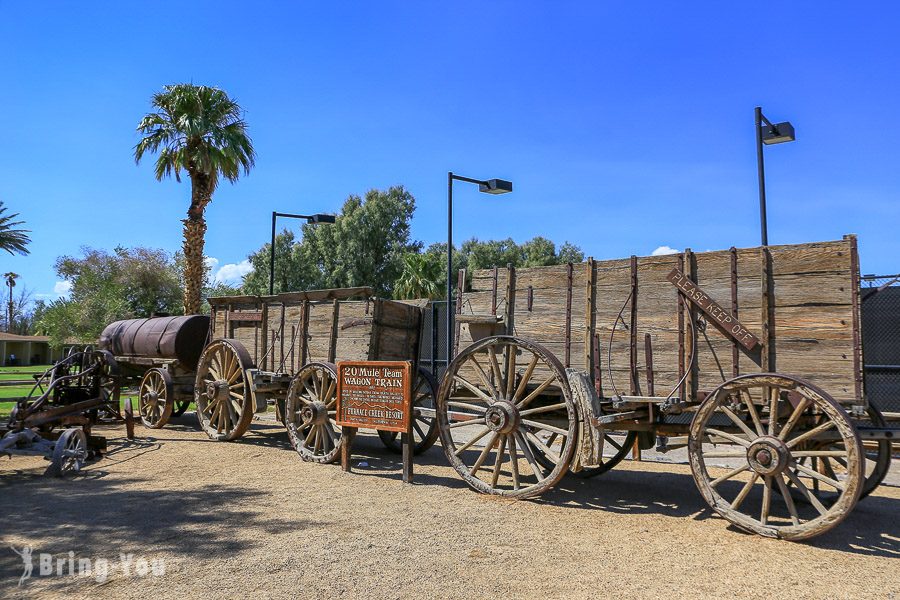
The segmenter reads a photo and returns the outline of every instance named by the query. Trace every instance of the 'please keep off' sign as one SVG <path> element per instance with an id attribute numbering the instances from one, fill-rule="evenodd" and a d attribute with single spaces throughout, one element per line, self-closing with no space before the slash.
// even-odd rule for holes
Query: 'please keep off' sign
<path id="1" fill-rule="evenodd" d="M 337 363 L 338 377 L 338 399 L 336 421 L 341 426 L 357 428 L 369 428 L 388 431 L 406 432 L 409 427 L 412 383 L 411 376 L 411 363 L 407 361 L 345 361 Z"/>
<path id="2" fill-rule="evenodd" d="M 674 284 L 685 297 L 704 311 L 713 323 L 724 332 L 729 335 L 748 350 L 752 350 L 760 343 L 757 337 L 753 334 L 733 316 L 723 308 L 689 278 L 677 268 L 673 268 L 667 277 L 670 282 Z"/>

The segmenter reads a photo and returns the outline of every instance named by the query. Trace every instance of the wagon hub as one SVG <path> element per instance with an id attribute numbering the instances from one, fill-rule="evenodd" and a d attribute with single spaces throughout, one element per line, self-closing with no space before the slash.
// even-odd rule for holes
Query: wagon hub
<path id="1" fill-rule="evenodd" d="M 208 382 L 206 388 L 206 394 L 210 401 L 215 400 L 225 401 L 229 395 L 230 388 L 227 382 L 223 380 L 214 381 Z"/>
<path id="2" fill-rule="evenodd" d="M 328 420 L 327 408 L 325 404 L 317 401 L 303 407 L 300 413 L 300 417 L 304 425 L 319 424 L 325 424 Z"/>
<path id="3" fill-rule="evenodd" d="M 504 434 L 512 432 L 517 426 L 519 422 L 519 413 L 517 408 L 511 403 L 501 401 L 490 406 L 485 413 L 485 424 L 493 431 Z"/>
<path id="4" fill-rule="evenodd" d="M 754 441 L 747 451 L 747 459 L 750 466 L 755 472 L 765 476 L 771 476 L 780 473 L 787 467 L 790 457 L 790 453 L 784 442 L 776 437 L 764 436 Z"/>

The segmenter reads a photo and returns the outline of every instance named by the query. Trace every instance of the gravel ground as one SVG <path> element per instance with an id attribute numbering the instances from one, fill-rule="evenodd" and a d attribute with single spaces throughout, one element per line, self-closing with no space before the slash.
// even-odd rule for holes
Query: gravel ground
<path id="1" fill-rule="evenodd" d="M 768 540 L 737 531 L 705 507 L 685 464 L 627 461 L 610 473 L 589 481 L 567 476 L 554 491 L 538 499 L 518 502 L 480 495 L 470 490 L 446 464 L 439 445 L 417 459 L 415 485 L 401 484 L 399 461 L 372 435 L 360 435 L 354 453 L 355 473 L 298 460 L 281 428 L 264 418 L 239 443 L 212 443 L 194 429 L 190 413 L 161 431 L 137 428 L 138 439 L 123 445 L 122 429 L 109 430 L 111 453 L 71 480 L 43 478 L 41 459 L 17 457 L 0 462 L 0 499 L 6 512 L 0 528 L 0 597 L 139 598 L 257 597 L 286 598 L 364 597 L 369 598 L 579 598 L 583 597 L 660 598 L 690 597 L 900 598 L 900 487 L 884 485 L 835 530 L 804 544 Z M 17 588 L 23 561 L 10 550 L 28 545 L 33 548 L 34 575 Z M 93 575 L 67 576 L 69 551 L 76 558 L 92 560 Z M 60 559 L 64 576 L 39 576 L 40 554 Z M 140 561 L 164 561 L 165 574 L 138 574 L 146 565 Z"/>

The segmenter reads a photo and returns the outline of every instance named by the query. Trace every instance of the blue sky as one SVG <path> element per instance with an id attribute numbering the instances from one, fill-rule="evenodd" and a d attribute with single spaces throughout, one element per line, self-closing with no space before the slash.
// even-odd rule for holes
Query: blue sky
<path id="1" fill-rule="evenodd" d="M 844 233 L 859 233 L 863 272 L 900 273 L 897 248 L 900 55 L 896 4 L 803 3 L 537 2 L 278 2 L 21 3 L 0 1 L 0 198 L 33 229 L 30 257 L 0 256 L 0 269 L 22 273 L 25 286 L 46 297 L 61 289 L 51 266 L 58 255 L 77 253 L 80 246 L 143 245 L 178 250 L 190 184 L 154 181 L 151 162 L 135 167 L 132 156 L 137 121 L 150 109 L 149 98 L 165 84 L 188 81 L 219 86 L 242 103 L 259 156 L 256 170 L 235 185 L 222 184 L 208 212 L 207 254 L 233 275 L 242 259 L 267 240 L 271 212 L 337 211 L 348 194 L 402 183 L 418 198 L 413 235 L 427 243 L 446 239 L 446 172 L 513 180 L 515 193 L 494 198 L 462 184 L 455 192 L 455 239 L 547 236 L 557 242 L 573 241 L 596 259 L 648 254 L 660 246 L 700 250 L 757 245 L 759 237 L 753 106 L 760 105 L 772 120 L 792 120 L 798 141 L 766 149 L 771 244 L 841 238 Z"/>

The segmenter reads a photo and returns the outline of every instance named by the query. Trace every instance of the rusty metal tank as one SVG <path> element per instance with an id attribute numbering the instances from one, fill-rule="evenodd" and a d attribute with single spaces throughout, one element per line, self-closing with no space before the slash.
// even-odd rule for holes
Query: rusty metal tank
<path id="1" fill-rule="evenodd" d="M 176 359 L 186 367 L 194 369 L 205 346 L 209 329 L 209 317 L 204 315 L 188 315 L 125 320 L 113 322 L 104 329 L 100 337 L 100 347 L 111 352 L 118 357 L 134 357 L 169 360 Z"/>

